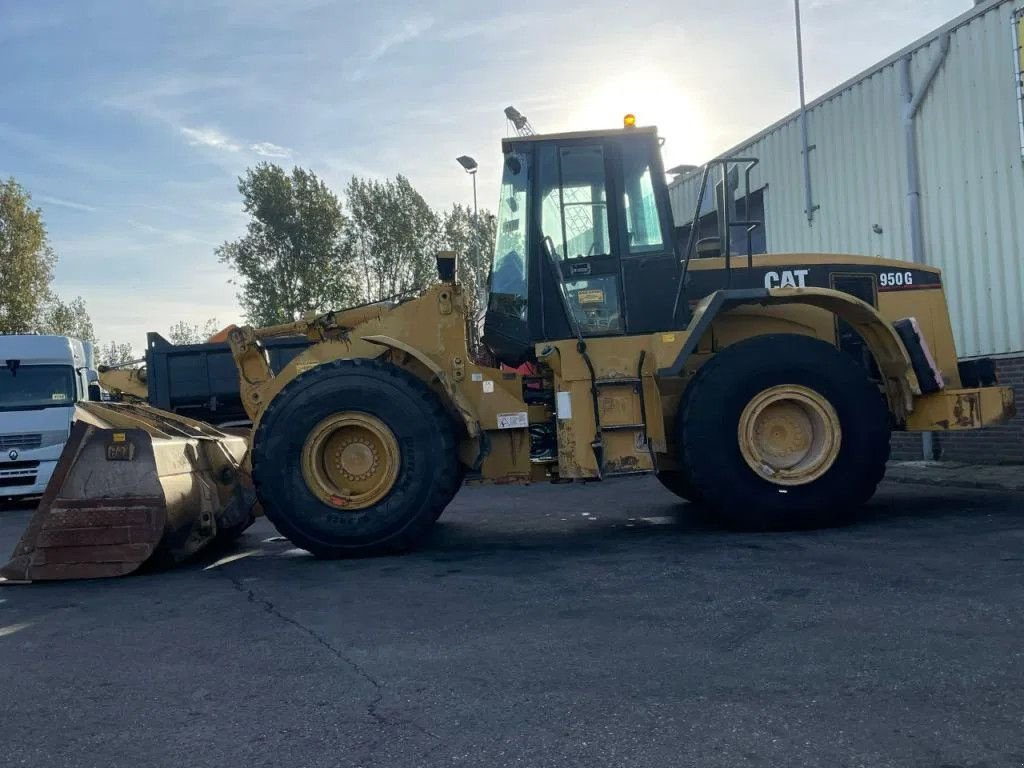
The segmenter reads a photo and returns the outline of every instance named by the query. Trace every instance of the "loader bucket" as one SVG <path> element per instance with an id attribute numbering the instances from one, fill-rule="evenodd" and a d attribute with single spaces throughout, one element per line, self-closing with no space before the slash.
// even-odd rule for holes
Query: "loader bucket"
<path id="1" fill-rule="evenodd" d="M 128 574 L 147 564 L 166 566 L 185 560 L 212 542 L 229 540 L 239 535 L 254 521 L 255 499 L 248 477 L 241 469 L 247 445 L 244 437 L 225 434 L 203 423 L 138 404 L 90 403 L 78 404 L 71 434 L 40 503 L 9 562 L 0 569 L 0 576 L 11 581 L 103 578 Z"/>

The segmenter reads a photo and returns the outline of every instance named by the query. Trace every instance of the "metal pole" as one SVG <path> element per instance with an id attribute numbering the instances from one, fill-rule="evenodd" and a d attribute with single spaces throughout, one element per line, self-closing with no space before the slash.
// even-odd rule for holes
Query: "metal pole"
<path id="1" fill-rule="evenodd" d="M 474 219 L 478 218 L 477 217 L 477 194 L 476 175 L 475 171 L 472 175 L 473 181 L 473 188 L 474 210 Z"/>
<path id="2" fill-rule="evenodd" d="M 481 265 L 480 242 L 480 233 L 477 198 L 476 170 L 471 174 L 473 185 L 473 202 L 474 200 L 472 232 L 475 262 L 473 270 L 478 276 Z M 478 324 L 481 308 L 487 306 L 487 293 L 489 289 L 489 285 L 477 285 L 477 313 L 473 320 L 474 346 L 479 339 Z"/>
<path id="3" fill-rule="evenodd" d="M 472 172 L 473 188 L 474 211 L 473 222 L 473 236 L 475 263 L 476 267 L 479 267 L 480 263 L 479 223 L 477 203 L 477 195 L 476 172 Z"/>
<path id="4" fill-rule="evenodd" d="M 811 149 L 809 138 L 808 115 L 806 107 L 805 86 L 802 43 L 802 32 L 799 0 L 794 0 L 799 90 L 801 121 L 801 134 L 805 188 L 805 212 L 810 226 L 813 221 L 814 210 L 809 153 Z"/>

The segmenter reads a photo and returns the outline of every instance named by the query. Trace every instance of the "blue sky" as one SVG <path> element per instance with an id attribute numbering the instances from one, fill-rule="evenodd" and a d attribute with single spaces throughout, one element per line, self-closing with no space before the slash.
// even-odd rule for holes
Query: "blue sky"
<path id="1" fill-rule="evenodd" d="M 453 158 L 468 153 L 480 161 L 480 204 L 488 206 L 495 193 L 500 138 L 507 134 L 502 108 L 514 103 L 541 132 L 618 126 L 625 111 L 637 112 L 641 124 L 658 124 L 665 138 L 665 164 L 700 163 L 797 107 L 791 0 L 603 0 L 502 3 L 456 0 L 429 3 L 335 0 L 66 0 L 0 0 L 0 104 L 0 176 L 16 176 L 43 210 L 59 258 L 55 286 L 64 297 L 84 296 L 101 339 L 131 342 L 141 350 L 146 330 L 164 331 L 174 321 L 240 321 L 228 272 L 213 256 L 215 246 L 242 233 L 245 224 L 235 187 L 237 176 L 260 159 L 311 167 L 340 192 L 352 174 L 383 177 L 403 172 L 435 207 L 472 200 L 470 183 Z M 969 8 L 970 0 L 802 0 L 809 97 L 814 97 Z"/>

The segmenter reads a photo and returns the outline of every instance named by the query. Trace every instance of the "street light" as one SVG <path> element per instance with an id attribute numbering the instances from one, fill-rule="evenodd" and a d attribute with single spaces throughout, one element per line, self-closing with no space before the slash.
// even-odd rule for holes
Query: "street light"
<path id="1" fill-rule="evenodd" d="M 472 178 L 473 192 L 473 220 L 471 230 L 472 239 L 474 251 L 474 270 L 479 268 L 480 262 L 478 205 L 477 204 L 477 195 L 476 174 L 478 170 L 478 165 L 475 159 L 467 155 L 463 155 L 456 158 L 457 161 Z M 478 299 L 483 303 L 482 295 Z M 477 291 L 482 294 L 483 293 L 479 290 L 480 286 Z"/>
<path id="2" fill-rule="evenodd" d="M 456 158 L 458 163 L 463 167 L 466 172 L 472 176 L 473 182 L 474 216 L 474 222 L 477 216 L 477 202 L 476 175 L 478 168 L 477 162 L 470 156 L 464 155 Z"/>
<path id="3" fill-rule="evenodd" d="M 476 237 L 478 225 L 476 175 L 478 168 L 477 162 L 470 156 L 464 155 L 456 158 L 457 161 L 472 178 L 474 207 L 473 211 L 474 215 L 474 243 L 476 246 Z M 478 247 L 476 252 L 477 262 L 479 262 L 479 252 Z"/>

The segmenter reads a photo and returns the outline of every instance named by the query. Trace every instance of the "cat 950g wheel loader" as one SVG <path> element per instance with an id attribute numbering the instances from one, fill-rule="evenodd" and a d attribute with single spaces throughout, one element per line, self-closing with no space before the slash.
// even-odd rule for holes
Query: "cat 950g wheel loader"
<path id="1" fill-rule="evenodd" d="M 891 431 L 977 429 L 1006 420 L 1013 412 L 1012 390 L 996 386 L 990 364 L 958 364 L 939 269 L 898 260 L 817 254 L 753 255 L 758 223 L 752 220 L 749 181 L 756 159 L 724 158 L 705 167 L 703 188 L 716 198 L 709 207 L 700 196 L 683 248 L 674 225 L 655 128 L 615 130 L 506 138 L 497 233 L 480 353 L 471 342 L 474 327 L 452 253 L 438 255 L 438 282 L 414 298 L 355 307 L 269 328 L 236 328 L 228 336 L 253 430 L 240 471 L 249 473 L 263 511 L 287 538 L 320 557 L 402 551 L 419 542 L 467 478 L 486 482 L 587 481 L 652 474 L 677 495 L 703 504 L 726 525 L 757 529 L 823 526 L 845 521 L 870 498 L 885 471 Z M 274 375 L 261 342 L 299 332 L 315 343 Z M 96 475 L 125 469 L 100 451 Z M 29 579 L 44 574 L 28 565 L 13 575 Z"/>

